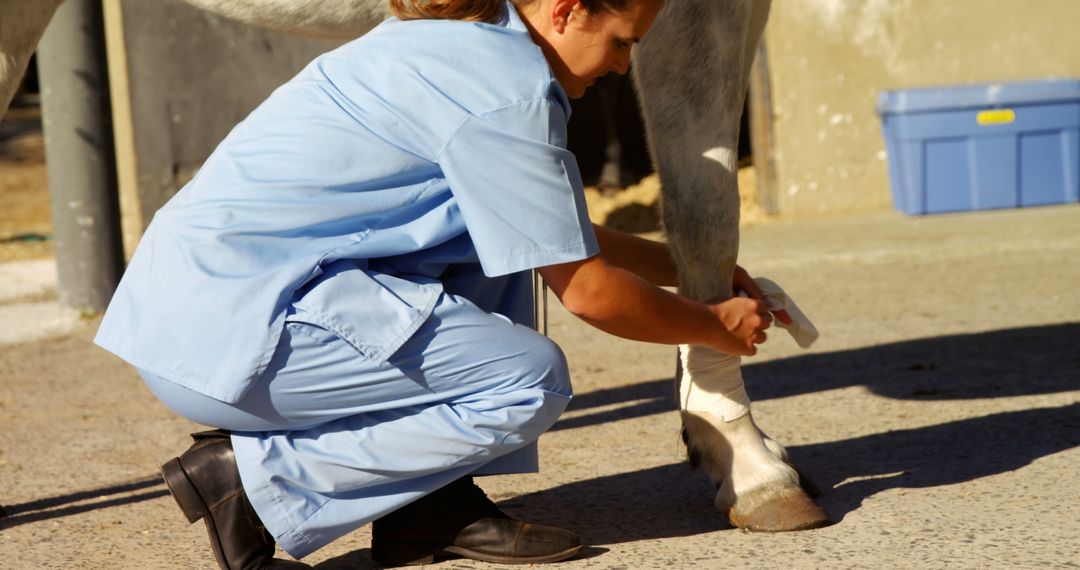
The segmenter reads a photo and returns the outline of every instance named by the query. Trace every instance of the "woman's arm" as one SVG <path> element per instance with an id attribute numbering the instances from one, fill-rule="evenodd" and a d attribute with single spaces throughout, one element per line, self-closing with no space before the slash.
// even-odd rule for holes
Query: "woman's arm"
<path id="1" fill-rule="evenodd" d="M 594 224 L 595 232 L 604 258 L 610 263 L 633 273 L 653 284 L 662 287 L 677 286 L 677 270 L 670 252 L 670 248 L 664 243 L 646 239 Z M 764 301 L 764 296 L 745 269 L 737 265 L 735 271 L 733 286 L 736 293 L 744 292 L 751 298 Z M 789 324 L 792 320 L 785 310 L 774 313 L 783 323 Z"/>
<path id="2" fill-rule="evenodd" d="M 764 303 L 754 299 L 737 297 L 717 303 L 701 303 L 657 287 L 639 276 L 608 261 L 601 255 L 581 261 L 538 268 L 541 275 L 569 311 L 590 324 L 606 332 L 629 339 L 666 344 L 701 344 L 729 354 L 752 355 L 756 353 L 756 345 L 766 340 L 764 331 L 770 324 L 771 318 Z"/>
<path id="3" fill-rule="evenodd" d="M 609 263 L 638 275 L 650 283 L 659 286 L 677 286 L 677 270 L 668 246 L 664 243 L 645 239 L 595 224 L 593 225 L 602 255 Z"/>

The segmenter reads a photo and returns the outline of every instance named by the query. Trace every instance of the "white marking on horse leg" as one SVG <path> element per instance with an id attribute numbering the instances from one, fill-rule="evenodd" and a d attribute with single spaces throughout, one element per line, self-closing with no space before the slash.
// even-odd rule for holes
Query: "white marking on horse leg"
<path id="1" fill-rule="evenodd" d="M 679 350 L 682 373 L 679 384 L 681 409 L 711 426 L 687 430 L 687 442 L 691 447 L 691 463 L 698 464 L 699 460 L 718 488 L 714 505 L 739 520 L 752 526 L 778 528 L 773 524 L 757 524 L 761 520 L 769 521 L 768 515 L 757 516 L 755 504 L 759 501 L 776 497 L 779 489 L 786 489 L 784 493 L 798 493 L 806 501 L 809 511 L 797 510 L 796 527 L 807 518 L 800 516 L 809 512 L 808 520 L 817 520 L 818 508 L 811 505 L 801 489 L 800 476 L 791 464 L 786 449 L 759 429 L 752 419 L 749 400 L 741 374 L 741 360 L 739 356 L 721 353 L 699 345 L 682 345 Z M 804 490 L 812 494 L 820 493 L 815 485 L 808 479 Z M 728 511 L 736 506 L 737 501 L 740 506 L 734 511 Z"/>
<path id="2" fill-rule="evenodd" d="M 699 345 L 681 345 L 680 349 L 683 377 L 680 383 L 680 405 L 682 409 L 704 419 L 712 426 L 727 445 L 714 448 L 721 451 L 709 454 L 712 464 L 706 467 L 714 481 L 719 484 L 716 500 L 717 507 L 725 511 L 733 505 L 737 497 L 769 485 L 789 483 L 797 484 L 798 474 L 785 463 L 786 451 L 777 443 L 766 438 L 753 421 L 750 411 L 750 403 L 741 374 L 741 360 L 739 356 L 720 353 Z M 693 433 L 695 439 L 705 434 Z M 693 440 L 690 445 L 701 443 Z"/>
<path id="3" fill-rule="evenodd" d="M 702 156 L 718 163 L 723 167 L 730 172 L 736 172 L 738 165 L 738 153 L 732 149 L 725 147 L 715 147 L 704 152 Z"/>
<path id="4" fill-rule="evenodd" d="M 732 448 L 731 461 L 729 474 L 719 486 L 714 502 L 717 509 L 726 512 L 734 505 L 738 497 L 745 497 L 757 490 L 780 485 L 798 486 L 799 477 L 796 471 L 780 459 L 767 445 L 755 423 L 750 413 L 731 421 L 723 421 L 711 414 L 702 415 L 722 434 Z"/>
<path id="5" fill-rule="evenodd" d="M 790 463 L 788 452 L 784 446 L 763 432 L 762 433 L 763 441 L 766 447 L 778 458 L 786 463 Z"/>

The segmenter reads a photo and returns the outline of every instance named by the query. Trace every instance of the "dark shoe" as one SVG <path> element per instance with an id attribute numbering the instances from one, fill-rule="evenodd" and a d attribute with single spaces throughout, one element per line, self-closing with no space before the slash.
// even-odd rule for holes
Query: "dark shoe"
<path id="1" fill-rule="evenodd" d="M 583 546 L 571 531 L 551 526 L 528 523 L 513 519 L 501 511 L 472 481 L 470 477 L 465 477 L 375 521 L 372 528 L 372 558 L 383 566 L 399 566 L 432 563 L 436 558 L 460 556 L 481 561 L 505 564 L 524 564 L 554 562 L 570 558 L 579 552 Z"/>
<path id="2" fill-rule="evenodd" d="M 249 570 L 289 566 L 306 568 L 310 566 L 274 558 L 275 542 L 258 517 L 247 498 L 242 486 L 229 434 L 221 429 L 193 434 L 195 442 L 187 451 L 162 466 L 162 473 L 172 495 L 190 523 L 203 519 L 207 528 L 215 558 L 222 570 Z"/>

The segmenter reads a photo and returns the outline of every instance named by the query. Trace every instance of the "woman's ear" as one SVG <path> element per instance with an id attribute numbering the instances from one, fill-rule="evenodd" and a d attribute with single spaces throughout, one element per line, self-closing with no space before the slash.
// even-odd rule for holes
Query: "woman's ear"
<path id="1" fill-rule="evenodd" d="M 580 4 L 580 0 L 552 0 L 550 11 L 552 29 L 557 33 L 562 34 L 572 19 L 578 17 L 578 12 L 583 8 Z"/>

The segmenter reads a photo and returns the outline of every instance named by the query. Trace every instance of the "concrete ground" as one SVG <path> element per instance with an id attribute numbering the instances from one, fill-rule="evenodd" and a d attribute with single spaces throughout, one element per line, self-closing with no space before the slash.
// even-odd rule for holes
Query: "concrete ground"
<path id="1" fill-rule="evenodd" d="M 685 465 L 671 393 L 675 349 L 608 338 L 552 306 L 550 333 L 568 353 L 578 395 L 562 420 L 542 440 L 542 474 L 487 478 L 481 484 L 516 515 L 574 528 L 592 546 L 580 557 L 555 568 L 1075 568 L 1080 562 L 1080 237 L 1080 205 L 1047 208 L 913 218 L 885 212 L 830 219 L 773 222 L 744 231 L 741 261 L 753 274 L 771 277 L 786 287 L 824 334 L 810 351 L 802 351 L 780 331 L 744 367 L 756 419 L 767 432 L 787 445 L 794 459 L 825 490 L 820 502 L 836 524 L 801 533 L 755 534 L 734 530 L 712 509 L 710 483 Z M 187 433 L 198 428 L 158 405 L 128 366 L 90 344 L 95 323 L 56 308 L 46 266 L 0 265 L 4 287 L 25 273 L 22 286 L 0 289 L 0 501 L 8 516 L 0 520 L 0 568 L 213 568 L 202 525 L 188 525 L 157 478 L 156 467 L 187 446 Z M 362 529 L 308 558 L 322 569 L 371 568 L 368 529 Z M 436 568 L 482 568 L 495 566 L 448 560 Z"/>

